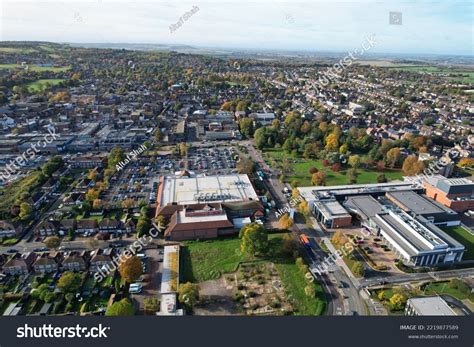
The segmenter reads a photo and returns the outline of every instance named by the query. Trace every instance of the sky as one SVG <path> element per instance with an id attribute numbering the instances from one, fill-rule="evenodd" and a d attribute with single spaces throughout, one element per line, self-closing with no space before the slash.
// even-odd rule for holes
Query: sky
<path id="1" fill-rule="evenodd" d="M 442 54 L 473 56 L 474 52 L 473 36 L 474 2 L 453 0 L 391 0 L 347 0 L 343 1 L 316 0 L 310 2 L 269 0 L 251 1 L 247 0 L 235 1 L 224 0 L 198 1 L 164 0 L 132 1 L 116 0 L 50 1 L 0 0 L 0 40 L 15 40 L 87 43 L 135 43 L 182 44 L 203 47 L 251 49 L 266 49 L 341 52 L 358 49 L 369 35 L 375 35 L 376 43 L 370 50 L 375 53 Z M 390 23 L 391 16 L 397 24 Z"/>

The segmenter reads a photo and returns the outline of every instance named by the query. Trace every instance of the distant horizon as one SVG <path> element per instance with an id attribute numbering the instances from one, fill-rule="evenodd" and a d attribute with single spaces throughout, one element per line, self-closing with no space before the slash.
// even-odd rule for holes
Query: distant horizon
<path id="1" fill-rule="evenodd" d="M 234 2 L 214 3 L 216 1 L 167 3 L 163 1 L 130 3 L 116 0 L 50 2 L 39 0 L 35 2 L 6 0 L 0 3 L 0 40 L 11 41 L 38 41 L 79 44 L 121 44 L 139 44 L 182 45 L 204 48 L 244 50 L 306 52 L 346 52 L 360 46 L 366 36 L 375 34 L 378 44 L 369 51 L 379 54 L 420 55 L 443 55 L 473 57 L 473 3 L 455 0 L 448 2 L 440 0 L 424 1 L 413 3 L 403 0 L 379 1 L 364 0 L 331 3 L 323 0 L 308 3 L 270 2 L 262 0 L 258 2 Z M 394 23 L 392 15 L 397 17 Z"/>
<path id="2" fill-rule="evenodd" d="M 325 54 L 342 55 L 347 54 L 349 50 L 310 50 L 283 48 L 260 48 L 221 46 L 215 46 L 195 45 L 183 43 L 161 43 L 139 42 L 86 42 L 66 41 L 30 40 L 0 40 L 0 43 L 17 43 L 34 44 L 47 43 L 64 45 L 79 46 L 83 47 L 88 46 L 107 46 L 111 45 L 120 46 L 161 46 L 166 47 L 162 50 L 171 50 L 173 46 L 199 50 L 218 50 L 229 51 L 228 54 L 233 52 L 236 53 L 255 52 L 268 53 L 282 53 L 321 54 Z M 405 58 L 451 57 L 456 57 L 472 59 L 474 63 L 474 55 L 439 53 L 408 53 L 394 52 L 370 51 L 363 56 L 357 59 L 363 61 L 368 57 L 373 58 L 384 58 L 380 56 L 385 55 L 389 57 Z M 147 52 L 147 49 L 128 48 L 130 50 L 143 51 Z M 125 47 L 117 47 L 112 49 L 128 49 Z M 194 54 L 202 54 L 202 52 L 197 52 Z"/>

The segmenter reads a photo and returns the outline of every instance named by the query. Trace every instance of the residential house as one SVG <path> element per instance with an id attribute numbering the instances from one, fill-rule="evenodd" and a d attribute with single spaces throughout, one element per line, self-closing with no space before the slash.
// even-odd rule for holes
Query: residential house
<path id="1" fill-rule="evenodd" d="M 115 265 L 113 264 L 113 260 L 112 256 L 111 249 L 101 250 L 103 249 L 96 249 L 98 250 L 94 250 L 91 254 L 90 265 L 90 271 L 95 272 L 104 269 L 115 269 Z"/>
<path id="2" fill-rule="evenodd" d="M 36 274 L 37 273 L 52 273 L 57 272 L 59 268 L 60 258 L 60 254 L 57 252 L 52 252 L 50 253 L 44 253 L 37 257 L 33 264 L 33 268 Z"/>
<path id="3" fill-rule="evenodd" d="M 11 275 L 24 275 L 29 273 L 36 258 L 36 254 L 32 252 L 23 254 L 18 253 L 14 255 L 8 260 L 6 262 L 3 266 L 3 273 Z"/>
<path id="4" fill-rule="evenodd" d="M 0 238 L 4 238 L 18 236 L 23 230 L 23 228 L 21 224 L 14 222 L 4 220 L 0 220 Z"/>
<path id="5" fill-rule="evenodd" d="M 88 265 L 88 260 L 87 253 L 88 252 L 85 251 L 81 252 L 70 252 L 65 254 L 63 260 L 61 264 L 61 269 L 64 271 L 74 271 L 72 272 L 84 271 L 86 270 Z"/>
<path id="6" fill-rule="evenodd" d="M 103 219 L 103 220 L 99 222 L 98 227 L 99 225 L 99 232 L 106 233 L 122 233 L 124 230 L 123 223 L 120 221 L 112 219 L 106 218 Z"/>
<path id="7" fill-rule="evenodd" d="M 50 220 L 46 220 L 46 219 L 37 224 L 34 230 L 34 233 L 39 236 L 46 236 L 57 235 L 59 230 L 59 223 L 56 221 Z"/>
<path id="8" fill-rule="evenodd" d="M 76 220 L 74 219 L 64 219 L 60 221 L 59 228 L 59 233 L 63 235 L 66 234 L 67 234 L 71 231 L 75 231 L 76 227 Z"/>
<path id="9" fill-rule="evenodd" d="M 79 234 L 87 233 L 92 234 L 98 231 L 98 225 L 96 220 L 88 219 L 77 220 L 76 231 L 76 233 Z"/>

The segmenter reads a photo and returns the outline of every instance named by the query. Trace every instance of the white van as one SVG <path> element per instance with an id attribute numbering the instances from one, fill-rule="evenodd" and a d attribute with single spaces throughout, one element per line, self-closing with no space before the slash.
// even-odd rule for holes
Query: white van
<path id="1" fill-rule="evenodd" d="M 142 287 L 130 287 L 129 289 L 129 293 L 132 294 L 137 294 L 141 293 L 142 289 Z"/>

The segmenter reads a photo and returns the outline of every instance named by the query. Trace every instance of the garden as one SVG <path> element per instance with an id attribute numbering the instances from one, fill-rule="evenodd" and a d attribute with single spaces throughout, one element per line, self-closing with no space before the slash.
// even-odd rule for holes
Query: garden
<path id="1" fill-rule="evenodd" d="M 286 314 L 291 313 L 297 315 L 323 315 L 326 308 L 326 299 L 320 284 L 305 276 L 307 272 L 307 266 L 298 265 L 294 254 L 285 250 L 285 240 L 289 234 L 282 233 L 268 234 L 269 244 L 269 250 L 264 256 L 254 257 L 243 253 L 240 248 L 241 240 L 236 237 L 204 241 L 186 241 L 182 250 L 182 266 L 183 282 L 200 282 L 219 278 L 225 274 L 227 280 L 235 275 L 237 278 L 236 283 L 245 287 L 236 287 L 239 293 L 234 293 L 234 300 L 242 305 L 249 313 L 257 310 L 254 314 L 271 309 L 282 309 Z M 255 283 L 265 283 L 266 293 L 257 291 Z M 292 305 L 292 310 L 288 312 L 288 303 Z M 239 283 L 239 278 L 243 279 L 244 283 Z M 284 288 L 284 294 L 279 290 Z"/>

